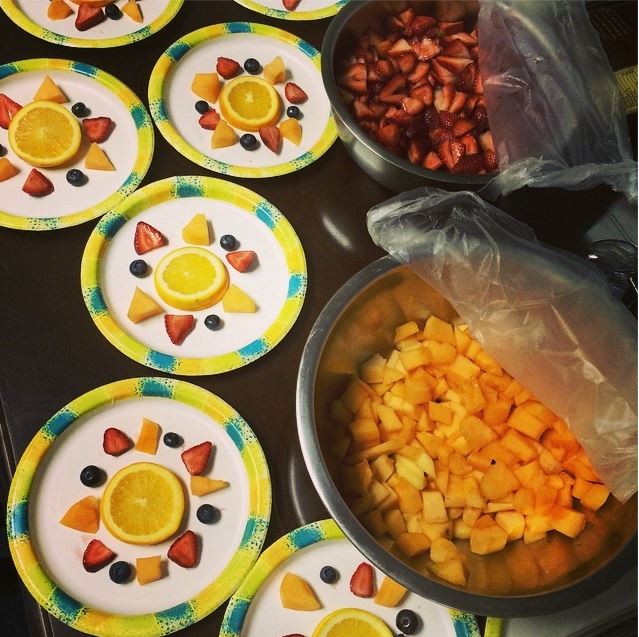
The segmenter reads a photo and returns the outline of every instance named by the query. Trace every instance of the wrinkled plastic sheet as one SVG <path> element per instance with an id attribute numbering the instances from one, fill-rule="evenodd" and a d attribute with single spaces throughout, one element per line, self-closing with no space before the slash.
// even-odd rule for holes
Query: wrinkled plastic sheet
<path id="1" fill-rule="evenodd" d="M 485 101 L 491 127 L 500 173 L 481 193 L 490 200 L 525 186 L 584 190 L 604 183 L 625 194 L 632 203 L 637 202 L 637 164 L 633 161 L 630 141 L 621 97 L 615 78 L 596 31 L 590 22 L 584 3 L 576 0 L 482 0 L 478 17 L 479 63 L 483 81 Z"/>
<path id="2" fill-rule="evenodd" d="M 625 502 L 637 489 L 637 323 L 628 310 L 613 297 L 602 274 L 584 259 L 540 245 L 532 230 L 470 192 L 450 193 L 430 187 L 407 192 L 369 210 L 367 221 L 372 240 L 400 262 L 404 263 L 449 301 L 485 349 L 503 368 L 570 425 L 603 481 L 618 499 Z"/>

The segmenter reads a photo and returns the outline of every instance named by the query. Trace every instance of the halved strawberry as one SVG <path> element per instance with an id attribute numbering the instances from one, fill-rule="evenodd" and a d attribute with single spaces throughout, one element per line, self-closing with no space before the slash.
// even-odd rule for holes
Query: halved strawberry
<path id="1" fill-rule="evenodd" d="M 429 136 L 431 140 L 434 145 L 438 145 L 444 141 L 452 141 L 453 137 L 452 130 L 441 127 L 433 129 L 429 132 Z"/>
<path id="2" fill-rule="evenodd" d="M 466 93 L 460 92 L 459 91 L 455 93 L 452 103 L 449 108 L 451 113 L 457 113 L 463 108 L 468 96 Z"/>
<path id="3" fill-rule="evenodd" d="M 137 254 L 140 255 L 167 244 L 168 242 L 167 238 L 157 229 L 146 222 L 141 221 L 137 223 L 134 238 L 134 248 Z"/>
<path id="4" fill-rule="evenodd" d="M 359 597 L 365 598 L 372 597 L 374 590 L 374 572 L 372 567 L 369 563 L 361 562 L 353 574 L 350 581 L 350 589 L 353 594 Z"/>
<path id="5" fill-rule="evenodd" d="M 421 42 L 420 47 L 420 52 L 418 56 L 421 61 L 425 61 L 429 60 L 433 58 L 441 53 L 441 49 L 439 45 L 434 41 L 428 37 L 424 37 Z"/>
<path id="6" fill-rule="evenodd" d="M 419 113 L 424 109 L 425 105 L 423 101 L 417 98 L 411 97 L 405 97 L 402 101 L 402 107 L 407 113 L 411 115 L 415 115 Z"/>
<path id="7" fill-rule="evenodd" d="M 112 119 L 108 117 L 104 117 L 87 118 L 82 120 L 82 125 L 88 138 L 91 142 L 102 143 L 109 137 L 112 127 Z"/>
<path id="8" fill-rule="evenodd" d="M 436 59 L 437 63 L 452 73 L 456 76 L 460 75 L 469 64 L 472 64 L 472 60 L 464 58 L 439 55 Z"/>
<path id="9" fill-rule="evenodd" d="M 440 126 L 440 122 L 439 118 L 438 113 L 435 107 L 428 104 L 423 114 L 423 118 L 426 125 L 428 129 L 432 131 Z"/>
<path id="10" fill-rule="evenodd" d="M 353 103 L 354 114 L 359 121 L 365 119 L 371 119 L 375 117 L 373 112 L 368 105 L 356 99 Z"/>
<path id="11" fill-rule="evenodd" d="M 405 39 L 401 38 L 392 46 L 388 53 L 392 57 L 398 57 L 404 54 L 409 53 L 413 54 L 413 48 Z"/>
<path id="12" fill-rule="evenodd" d="M 419 99 L 427 106 L 432 105 L 434 92 L 432 87 L 428 82 L 422 85 L 411 90 L 410 95 L 411 97 Z"/>
<path id="13" fill-rule="evenodd" d="M 117 555 L 99 540 L 97 539 L 92 539 L 88 544 L 84 552 L 82 561 L 84 569 L 88 572 L 95 573 L 111 562 Z"/>
<path id="14" fill-rule="evenodd" d="M 285 9 L 289 11 L 293 11 L 296 9 L 300 2 L 300 0 L 282 0 L 283 5 Z"/>
<path id="15" fill-rule="evenodd" d="M 166 314 L 164 317 L 165 329 L 172 343 L 176 345 L 180 345 L 194 328 L 195 324 L 195 317 L 192 315 L 176 315 Z"/>
<path id="16" fill-rule="evenodd" d="M 119 456 L 133 447 L 133 443 L 129 437 L 119 429 L 112 427 L 105 429 L 103 436 L 103 449 L 106 454 L 113 456 Z"/>
<path id="17" fill-rule="evenodd" d="M 185 466 L 191 475 L 200 475 L 205 471 L 208 464 L 213 447 L 212 443 L 209 441 L 205 441 L 182 452 L 181 458 Z"/>
<path id="18" fill-rule="evenodd" d="M 425 80 L 427 76 L 430 69 L 430 64 L 427 62 L 419 61 L 412 72 L 408 75 L 408 79 L 410 83 L 415 84 L 420 83 Z"/>
<path id="19" fill-rule="evenodd" d="M 386 115 L 386 119 L 390 121 L 385 124 L 392 123 L 397 124 L 398 126 L 406 128 L 413 122 L 413 116 L 406 111 L 402 108 L 390 107 Z"/>
<path id="20" fill-rule="evenodd" d="M 282 141 L 281 134 L 277 126 L 269 126 L 267 127 L 263 127 L 259 129 L 259 134 L 262 141 L 270 150 L 276 154 L 280 152 Z"/>
<path id="21" fill-rule="evenodd" d="M 0 93 L 0 128 L 8 129 L 11 120 L 22 107 L 22 106 L 4 94 Z"/>
<path id="22" fill-rule="evenodd" d="M 445 140 L 439 143 L 437 150 L 438 154 L 440 158 L 451 171 L 455 163 L 452 156 L 451 147 L 451 143 L 449 140 Z"/>
<path id="23" fill-rule="evenodd" d="M 438 62 L 439 57 L 432 60 L 431 63 L 432 67 L 432 71 L 439 81 L 440 84 L 444 85 L 456 82 L 456 74 L 445 68 Z"/>
<path id="24" fill-rule="evenodd" d="M 299 104 L 305 102 L 308 98 L 308 96 L 304 90 L 296 84 L 292 82 L 287 82 L 285 86 L 285 94 L 286 98 L 290 103 L 295 104 Z"/>
<path id="25" fill-rule="evenodd" d="M 470 155 L 475 154 L 479 152 L 479 150 L 476 138 L 472 134 L 468 134 L 461 137 L 460 141 L 464 144 L 466 151 L 466 155 Z"/>
<path id="26" fill-rule="evenodd" d="M 415 17 L 409 26 L 407 27 L 406 32 L 407 36 L 420 38 L 425 35 L 428 30 L 435 26 L 437 22 L 434 17 L 420 15 Z"/>
<path id="27" fill-rule="evenodd" d="M 207 130 L 215 130 L 221 118 L 219 114 L 215 109 L 211 109 L 203 114 L 202 114 L 198 121 L 199 125 L 203 128 Z"/>
<path id="28" fill-rule="evenodd" d="M 487 170 L 490 171 L 497 169 L 497 164 L 496 155 L 494 150 L 486 150 L 483 155 Z"/>
<path id="29" fill-rule="evenodd" d="M 407 153 L 409 161 L 414 164 L 421 164 L 425 156 L 428 149 L 428 143 L 423 139 L 412 139 L 408 146 Z"/>
<path id="30" fill-rule="evenodd" d="M 472 122 L 465 119 L 459 119 L 454 122 L 453 127 L 453 135 L 456 137 L 461 137 L 474 128 L 475 124 Z"/>
<path id="31" fill-rule="evenodd" d="M 439 22 L 438 26 L 440 31 L 444 35 L 449 35 L 465 31 L 464 30 L 464 21 L 457 21 L 455 22 Z"/>
<path id="32" fill-rule="evenodd" d="M 380 142 L 386 146 L 394 146 L 399 143 L 400 135 L 400 130 L 397 124 L 392 123 L 384 126 L 380 126 L 378 131 L 378 135 Z"/>
<path id="33" fill-rule="evenodd" d="M 471 56 L 469 51 L 467 47 L 458 39 L 454 39 L 453 41 L 447 44 L 444 48 L 443 53 L 445 56 L 463 58 L 470 60 Z"/>
<path id="34" fill-rule="evenodd" d="M 479 174 L 486 171 L 486 166 L 483 158 L 480 154 L 464 155 L 455 165 L 451 171 L 458 174 Z"/>
<path id="35" fill-rule="evenodd" d="M 226 258 L 230 265 L 239 272 L 244 272 L 250 269 L 255 262 L 257 257 L 256 252 L 247 250 L 245 251 L 239 251 L 227 253 Z"/>
<path id="36" fill-rule="evenodd" d="M 477 39 L 471 34 L 462 31 L 457 33 L 443 36 L 442 41 L 448 43 L 458 40 L 468 47 L 472 47 L 477 45 Z"/>
<path id="37" fill-rule="evenodd" d="M 391 77 L 394 73 L 394 68 L 390 60 L 377 60 L 375 68 L 377 74 L 383 78 L 387 78 Z"/>
<path id="38" fill-rule="evenodd" d="M 22 191 L 34 197 L 42 197 L 47 195 L 54 191 L 54 187 L 51 181 L 44 175 L 36 169 L 32 169 L 23 184 Z"/>
<path id="39" fill-rule="evenodd" d="M 80 3 L 79 6 L 75 22 L 75 27 L 80 31 L 85 31 L 103 22 L 106 18 L 102 8 L 86 3 Z"/>
<path id="40" fill-rule="evenodd" d="M 365 63 L 356 63 L 349 66 L 338 78 L 338 84 L 356 93 L 363 94 L 367 92 L 367 86 L 366 77 L 367 75 Z"/>
<path id="41" fill-rule="evenodd" d="M 167 557 L 176 564 L 184 568 L 192 568 L 196 566 L 199 560 L 199 553 L 197 536 L 191 530 L 187 530 L 172 543 L 168 550 Z"/>
<path id="42" fill-rule="evenodd" d="M 408 8 L 398 14 L 397 16 L 401 23 L 406 27 L 407 27 L 411 24 L 415 17 L 415 13 L 412 8 L 408 7 Z"/>
<path id="43" fill-rule="evenodd" d="M 422 165 L 426 168 L 432 170 L 437 170 L 442 167 L 443 163 L 439 156 L 435 152 L 431 151 L 426 155 L 423 161 Z"/>
<path id="44" fill-rule="evenodd" d="M 217 60 L 216 69 L 217 73 L 227 80 L 233 78 L 237 74 L 240 69 L 240 64 L 236 61 L 232 59 L 224 57 L 218 57 Z"/>

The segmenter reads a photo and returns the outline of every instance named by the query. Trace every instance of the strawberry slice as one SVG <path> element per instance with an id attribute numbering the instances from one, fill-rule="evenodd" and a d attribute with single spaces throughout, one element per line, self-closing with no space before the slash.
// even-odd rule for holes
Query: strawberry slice
<path id="1" fill-rule="evenodd" d="M 439 118 L 438 113 L 435 107 L 428 104 L 423 114 L 423 118 L 427 128 L 430 131 L 434 130 L 440 126 L 440 122 Z"/>
<path id="2" fill-rule="evenodd" d="M 459 119 L 454 122 L 452 129 L 454 137 L 462 137 L 467 133 L 474 128 L 475 124 L 472 122 L 465 119 Z"/>
<path id="3" fill-rule="evenodd" d="M 84 552 L 82 561 L 84 569 L 88 572 L 95 573 L 111 562 L 116 556 L 116 554 L 99 540 L 93 539 L 88 544 Z"/>
<path id="4" fill-rule="evenodd" d="M 439 22 L 439 28 L 440 32 L 444 35 L 450 35 L 464 31 L 464 21 L 457 21 L 455 22 Z"/>
<path id="5" fill-rule="evenodd" d="M 103 22 L 106 18 L 102 8 L 86 3 L 80 3 L 74 26 L 80 31 L 85 31 Z"/>
<path id="6" fill-rule="evenodd" d="M 195 317 L 192 315 L 176 315 L 166 314 L 164 318 L 165 326 L 166 331 L 172 343 L 176 345 L 182 344 L 186 337 L 193 329 L 195 325 Z"/>
<path id="7" fill-rule="evenodd" d="M 422 85 L 411 90 L 410 96 L 421 100 L 425 106 L 430 106 L 433 102 L 434 92 L 432 87 L 428 82 Z"/>
<path id="8" fill-rule="evenodd" d="M 421 82 L 427 78 L 428 73 L 430 69 L 430 64 L 427 62 L 419 61 L 412 72 L 408 77 L 409 82 L 415 85 Z"/>
<path id="9" fill-rule="evenodd" d="M 444 165 L 440 158 L 435 152 L 431 151 L 426 156 L 424 160 L 422 165 L 426 168 L 432 170 L 437 170 L 439 169 Z"/>
<path id="10" fill-rule="evenodd" d="M 483 157 L 479 154 L 474 154 L 472 155 L 466 155 L 460 158 L 451 171 L 458 174 L 479 174 L 486 171 L 486 166 Z"/>
<path id="11" fill-rule="evenodd" d="M 230 265 L 239 272 L 244 272 L 250 269 L 256 260 L 257 256 L 255 252 L 246 250 L 248 251 L 239 251 L 227 253 L 226 258 Z"/>
<path id="12" fill-rule="evenodd" d="M 449 109 L 451 113 L 457 113 L 463 108 L 468 97 L 466 93 L 460 92 L 456 92 L 452 101 L 451 105 Z"/>
<path id="13" fill-rule="evenodd" d="M 402 106 L 405 111 L 411 115 L 415 115 L 421 112 L 425 107 L 425 105 L 423 101 L 417 98 L 411 97 L 405 97 L 402 101 Z"/>
<path id="14" fill-rule="evenodd" d="M 388 52 L 391 57 L 398 57 L 404 54 L 408 53 L 413 54 L 414 52 L 412 47 L 406 40 L 402 38 L 395 42 Z"/>
<path id="15" fill-rule="evenodd" d="M 410 53 L 406 53 L 400 56 L 397 60 L 398 65 L 400 70 L 404 75 L 408 76 L 413 70 L 417 64 L 417 60 L 415 54 L 411 51 Z"/>
<path id="16" fill-rule="evenodd" d="M 299 4 L 301 0 L 282 0 L 283 5 L 286 10 L 289 11 L 294 11 L 297 7 Z"/>
<path id="17" fill-rule="evenodd" d="M 356 118 L 360 121 L 364 119 L 371 119 L 375 117 L 374 113 L 368 105 L 357 100 L 353 102 L 353 107 Z"/>
<path id="18" fill-rule="evenodd" d="M 36 169 L 32 169 L 23 184 L 22 191 L 34 197 L 42 197 L 47 195 L 54 191 L 54 187 L 51 181 L 44 175 Z"/>
<path id="19" fill-rule="evenodd" d="M 338 78 L 338 83 L 343 87 L 355 93 L 364 94 L 367 92 L 367 79 L 366 65 L 363 63 L 356 63 L 349 66 Z"/>
<path id="20" fill-rule="evenodd" d="M 436 62 L 440 65 L 457 76 L 460 75 L 469 64 L 472 64 L 472 60 L 469 58 L 454 57 L 442 55 L 438 55 Z"/>
<path id="21" fill-rule="evenodd" d="M 496 170 L 497 166 L 496 154 L 494 150 L 487 149 L 483 155 L 487 170 L 489 171 Z"/>
<path id="22" fill-rule="evenodd" d="M 457 164 L 461 158 L 465 155 L 465 145 L 457 140 L 453 140 L 455 141 L 451 141 L 450 148 L 451 146 L 451 152 L 453 159 L 454 164 Z"/>
<path id="23" fill-rule="evenodd" d="M 141 221 L 137 223 L 134 238 L 134 248 L 137 254 L 140 255 L 167 244 L 168 242 L 167 238 L 158 230 L 146 222 Z"/>
<path id="24" fill-rule="evenodd" d="M 173 542 L 169 548 L 167 555 L 169 559 L 178 565 L 184 568 L 192 568 L 196 566 L 199 560 L 199 553 L 197 537 L 194 532 L 188 530 Z"/>
<path id="25" fill-rule="evenodd" d="M 425 33 L 435 26 L 437 22 L 434 17 L 420 15 L 415 17 L 407 28 L 406 33 L 408 37 L 415 37 L 420 38 L 427 34 Z"/>
<path id="26" fill-rule="evenodd" d="M 451 148 L 451 142 L 447 140 L 443 140 L 439 145 L 437 151 L 440 158 L 451 171 L 455 163 L 452 155 Z"/>
<path id="27" fill-rule="evenodd" d="M 198 122 L 201 127 L 207 130 L 215 130 L 220 120 L 220 116 L 215 109 L 211 109 L 206 112 L 199 118 Z"/>
<path id="28" fill-rule="evenodd" d="M 94 118 L 87 118 L 82 120 L 82 125 L 88 138 L 91 142 L 102 143 L 110 136 L 113 121 L 108 117 L 96 117 Z"/>
<path id="29" fill-rule="evenodd" d="M 237 74 L 240 69 L 240 64 L 236 61 L 232 59 L 224 57 L 218 57 L 217 62 L 216 69 L 217 73 L 227 80 L 233 78 Z"/>
<path id="30" fill-rule="evenodd" d="M 461 137 L 460 141 L 464 144 L 466 151 L 465 155 L 470 155 L 475 154 L 479 152 L 479 150 L 476 138 L 472 134 L 468 134 Z"/>
<path id="31" fill-rule="evenodd" d="M 458 91 L 462 91 L 468 93 L 472 93 L 474 89 L 475 78 L 477 73 L 477 66 L 473 63 L 466 66 L 462 72 L 457 80 L 455 85 Z"/>
<path id="32" fill-rule="evenodd" d="M 292 82 L 287 82 L 285 86 L 285 94 L 286 98 L 290 103 L 295 104 L 299 104 L 305 102 L 308 98 L 306 92 L 300 87 L 296 84 Z"/>
<path id="33" fill-rule="evenodd" d="M 450 129 L 452 128 L 455 121 L 455 116 L 449 111 L 443 110 L 439 112 L 439 119 L 442 127 Z"/>
<path id="34" fill-rule="evenodd" d="M 416 164 L 421 164 L 425 156 L 428 149 L 428 145 L 426 141 L 422 139 L 413 139 L 409 144 L 407 151 L 408 158 L 411 163 Z"/>
<path id="35" fill-rule="evenodd" d="M 22 108 L 21 105 L 14 101 L 5 94 L 0 93 L 0 128 L 8 129 L 11 120 L 20 109 Z"/>
<path id="36" fill-rule="evenodd" d="M 277 154 L 281 149 L 281 134 L 279 130 L 276 126 L 269 126 L 267 127 L 263 127 L 259 129 L 259 134 L 262 141 L 271 151 Z"/>
<path id="37" fill-rule="evenodd" d="M 441 49 L 439 45 L 434 41 L 427 37 L 422 39 L 420 46 L 420 52 L 418 55 L 420 61 L 425 61 L 429 60 L 433 58 L 441 53 Z"/>
<path id="38" fill-rule="evenodd" d="M 468 47 L 472 47 L 477 45 L 477 39 L 471 34 L 462 31 L 462 32 L 444 36 L 442 39 L 443 42 L 448 43 L 458 40 L 463 44 Z"/>
<path id="39" fill-rule="evenodd" d="M 205 441 L 182 452 L 181 458 L 185 466 L 191 475 L 200 475 L 205 471 L 208 464 L 213 447 L 212 443 L 209 441 Z"/>
<path id="40" fill-rule="evenodd" d="M 394 68 L 392 64 L 389 60 L 378 60 L 375 67 L 377 74 L 383 78 L 387 78 L 391 77 L 394 73 Z"/>
<path id="41" fill-rule="evenodd" d="M 446 45 L 443 52 L 445 56 L 463 58 L 470 60 L 471 58 L 470 52 L 466 46 L 458 39 L 454 39 L 452 42 Z"/>
<path id="42" fill-rule="evenodd" d="M 103 440 L 103 449 L 106 454 L 113 456 L 119 456 L 128 450 L 133 447 L 133 443 L 129 437 L 119 429 L 111 427 L 104 431 Z"/>
<path id="43" fill-rule="evenodd" d="M 386 146 L 395 146 L 399 143 L 400 137 L 400 129 L 396 124 L 392 123 L 385 126 L 380 126 L 378 133 L 379 138 L 380 142 Z"/>
<path id="44" fill-rule="evenodd" d="M 350 581 L 350 589 L 353 594 L 359 597 L 366 598 L 373 596 L 374 586 L 374 572 L 372 567 L 369 563 L 362 562 L 357 568 L 353 574 Z"/>

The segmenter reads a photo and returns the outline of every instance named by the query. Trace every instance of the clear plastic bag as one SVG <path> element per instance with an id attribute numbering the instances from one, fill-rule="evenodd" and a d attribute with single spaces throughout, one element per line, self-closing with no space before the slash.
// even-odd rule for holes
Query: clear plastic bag
<path id="1" fill-rule="evenodd" d="M 367 221 L 372 240 L 400 262 L 405 263 L 449 301 L 483 346 L 507 371 L 569 424 L 604 481 L 618 499 L 625 502 L 637 489 L 637 323 L 628 310 L 613 297 L 602 274 L 586 260 L 542 246 L 529 228 L 470 192 L 450 193 L 430 187 L 402 194 L 369 210 Z"/>
<path id="2" fill-rule="evenodd" d="M 485 187 L 481 195 L 491 200 L 525 186 L 583 190 L 605 183 L 626 196 L 633 203 L 637 201 L 637 164 L 632 159 L 630 140 L 618 87 L 596 31 L 590 22 L 583 2 L 566 0 L 522 2 L 518 0 L 482 0 L 478 19 L 479 56 L 486 106 L 501 173 Z"/>

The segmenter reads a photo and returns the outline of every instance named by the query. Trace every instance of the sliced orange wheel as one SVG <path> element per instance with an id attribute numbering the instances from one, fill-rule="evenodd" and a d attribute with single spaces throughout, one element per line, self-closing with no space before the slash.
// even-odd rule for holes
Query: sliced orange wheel
<path id="1" fill-rule="evenodd" d="M 232 125 L 246 131 L 257 131 L 261 128 L 275 124 L 280 117 L 281 109 L 281 99 L 277 92 L 270 83 L 260 77 L 246 76 L 240 76 L 225 84 L 220 93 L 219 103 L 222 116 Z"/>

